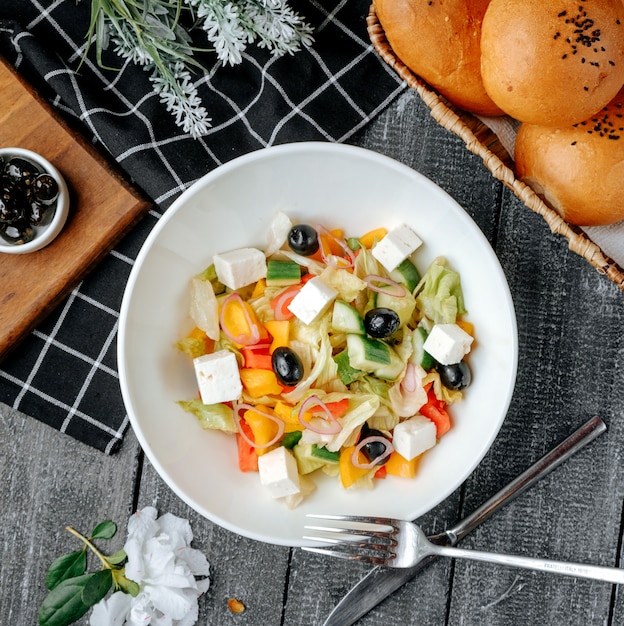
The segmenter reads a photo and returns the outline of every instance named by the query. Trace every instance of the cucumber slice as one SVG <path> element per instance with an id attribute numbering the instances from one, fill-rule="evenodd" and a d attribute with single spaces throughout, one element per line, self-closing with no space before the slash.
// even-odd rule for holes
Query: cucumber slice
<path id="1" fill-rule="evenodd" d="M 317 444 L 312 444 L 311 449 L 311 456 L 322 460 L 328 463 L 339 463 L 340 451 L 333 452 L 322 446 L 318 446 Z"/>
<path id="2" fill-rule="evenodd" d="M 420 273 L 412 261 L 408 258 L 407 258 L 394 269 L 390 273 L 390 277 L 397 282 L 403 285 L 412 293 L 420 281 L 421 279 Z"/>
<path id="3" fill-rule="evenodd" d="M 429 353 L 425 351 L 423 346 L 428 335 L 427 331 L 423 327 L 418 326 L 412 336 L 413 348 L 411 359 L 414 363 L 421 366 L 426 371 L 431 370 L 435 364 L 435 360 Z"/>
<path id="4" fill-rule="evenodd" d="M 401 375 L 406 365 L 396 352 L 396 351 L 389 347 L 391 362 L 387 365 L 378 368 L 373 371 L 374 375 L 382 379 L 392 381 L 397 379 Z"/>
<path id="5" fill-rule="evenodd" d="M 296 430 L 298 431 L 293 431 L 285 434 L 282 438 L 281 445 L 287 448 L 292 450 L 297 443 L 298 443 L 302 436 L 302 431 Z"/>
<path id="6" fill-rule="evenodd" d="M 300 441 L 292 450 L 297 463 L 298 473 L 302 475 L 308 474 L 318 469 L 326 464 L 327 460 L 312 456 L 312 444 L 302 444 Z"/>
<path id="7" fill-rule="evenodd" d="M 401 327 L 409 324 L 414 312 L 416 305 L 416 301 L 413 295 L 408 291 L 403 297 L 398 297 L 384 293 L 376 293 L 375 304 L 376 307 L 382 307 L 394 310 L 399 316 Z"/>
<path id="8" fill-rule="evenodd" d="M 289 260 L 270 259 L 267 263 L 266 285 L 271 286 L 287 286 L 299 283 L 301 279 L 301 267 L 296 262 Z"/>
<path id="9" fill-rule="evenodd" d="M 349 359 L 349 363 L 352 368 L 368 372 L 373 372 L 381 367 L 390 365 L 392 361 L 391 356 L 391 350 L 389 346 L 381 341 L 356 334 L 347 334 L 347 350 Z"/>
<path id="10" fill-rule="evenodd" d="M 348 386 L 356 380 L 360 378 L 362 374 L 361 370 L 356 369 L 351 366 L 349 361 L 348 350 L 346 349 L 333 357 L 333 358 L 337 365 L 337 373 L 343 384 Z"/>
<path id="11" fill-rule="evenodd" d="M 365 334 L 365 330 L 362 317 L 356 308 L 341 300 L 336 300 L 333 307 L 331 325 L 333 330 L 340 332 L 361 334 Z"/>

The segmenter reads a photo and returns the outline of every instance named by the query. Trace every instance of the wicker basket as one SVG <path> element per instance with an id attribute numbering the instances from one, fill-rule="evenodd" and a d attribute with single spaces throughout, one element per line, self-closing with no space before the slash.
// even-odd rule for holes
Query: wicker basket
<path id="1" fill-rule="evenodd" d="M 588 237 L 586 233 L 579 228 L 569 224 L 554 210 L 545 204 L 533 189 L 515 177 L 512 160 L 494 132 L 474 115 L 455 107 L 445 99 L 400 61 L 391 48 L 375 12 L 374 5 L 371 5 L 367 21 L 368 34 L 374 47 L 384 61 L 412 88 L 417 91 L 424 103 L 429 107 L 431 115 L 441 126 L 459 136 L 471 152 L 479 156 L 495 178 L 499 180 L 532 210 L 542 216 L 553 233 L 565 237 L 571 250 L 584 258 L 600 273 L 605 275 L 624 292 L 624 270 L 614 261 L 603 253 L 600 247 Z"/>

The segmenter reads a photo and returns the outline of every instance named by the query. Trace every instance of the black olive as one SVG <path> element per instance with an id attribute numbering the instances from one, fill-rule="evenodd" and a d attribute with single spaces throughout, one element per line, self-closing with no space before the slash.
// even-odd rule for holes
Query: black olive
<path id="1" fill-rule="evenodd" d="M 362 446 L 361 450 L 370 464 L 380 457 L 386 452 L 387 445 L 380 441 L 372 441 L 366 443 Z M 366 427 L 362 429 L 360 440 L 363 440 L 369 437 L 382 437 L 386 439 L 385 435 L 380 431 Z M 383 459 L 376 464 L 382 465 L 388 459 Z"/>
<path id="2" fill-rule="evenodd" d="M 20 220 L 24 219 L 25 215 L 23 198 L 21 194 L 13 193 L 5 193 L 7 188 L 5 186 L 0 194 L 0 223 L 7 224 L 13 224 Z"/>
<path id="3" fill-rule="evenodd" d="M 470 385 L 472 377 L 470 368 L 463 360 L 458 363 L 447 365 L 439 364 L 435 365 L 437 370 L 440 375 L 440 379 L 443 385 L 448 388 L 454 390 L 460 390 Z"/>
<path id="4" fill-rule="evenodd" d="M 59 191 L 58 185 L 55 179 L 50 174 L 39 174 L 33 181 L 32 189 L 34 196 L 40 204 L 51 205 L 57 199 Z"/>
<path id="5" fill-rule="evenodd" d="M 34 230 L 30 224 L 27 221 L 23 220 L 12 224 L 0 224 L 0 236 L 9 243 L 21 245 L 30 242 L 34 237 Z"/>
<path id="6" fill-rule="evenodd" d="M 364 328 L 369 335 L 376 338 L 383 338 L 388 337 L 398 330 L 400 326 L 400 319 L 398 314 L 392 309 L 382 307 L 378 307 L 367 311 L 364 317 Z"/>
<path id="7" fill-rule="evenodd" d="M 316 253 L 319 248 L 319 243 L 317 231 L 312 226 L 305 224 L 299 224 L 292 227 L 288 235 L 288 243 L 290 247 L 294 252 L 303 256 L 310 256 Z"/>
<path id="8" fill-rule="evenodd" d="M 20 157 L 13 157 L 6 162 L 4 169 L 5 173 L 12 182 L 21 184 L 22 186 L 27 187 L 33 183 L 35 177 L 40 173 L 39 170 L 35 164 L 28 160 Z"/>
<path id="9" fill-rule="evenodd" d="M 296 385 L 303 377 L 303 365 L 299 356 L 290 347 L 277 347 L 272 354 L 272 366 L 278 380 L 282 384 L 288 386 Z"/>
<path id="10" fill-rule="evenodd" d="M 22 244 L 31 241 L 36 235 L 34 227 L 46 226 L 51 222 L 59 192 L 58 181 L 29 159 L 15 156 L 10 158 L 0 157 L 0 238 L 12 244 Z"/>
<path id="11" fill-rule="evenodd" d="M 38 202 L 36 199 L 29 197 L 28 202 L 27 220 L 34 226 L 42 226 L 50 223 L 53 211 L 47 206 Z"/>

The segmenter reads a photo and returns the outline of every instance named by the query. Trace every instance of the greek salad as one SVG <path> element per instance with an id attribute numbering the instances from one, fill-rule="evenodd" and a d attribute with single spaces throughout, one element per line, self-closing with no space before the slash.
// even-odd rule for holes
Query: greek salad
<path id="1" fill-rule="evenodd" d="M 459 274 L 440 256 L 424 268 L 417 267 L 417 251 L 423 244 L 417 233 L 405 223 L 391 229 L 381 227 L 357 236 L 319 225 L 297 223 L 280 211 L 269 225 L 266 249 L 241 248 L 214 255 L 211 265 L 190 280 L 190 308 L 193 330 L 177 342 L 177 348 L 189 356 L 197 380 L 198 396 L 178 401 L 182 409 L 196 416 L 202 428 L 221 430 L 236 438 L 240 472 L 255 472 L 270 497 L 283 499 L 292 509 L 315 489 L 314 476 L 320 472 L 336 477 L 345 489 L 369 487 L 386 477 L 414 478 L 421 458 L 453 427 L 449 405 L 460 400 L 472 377 L 467 358 L 474 340 L 474 328 L 467 318 Z"/>

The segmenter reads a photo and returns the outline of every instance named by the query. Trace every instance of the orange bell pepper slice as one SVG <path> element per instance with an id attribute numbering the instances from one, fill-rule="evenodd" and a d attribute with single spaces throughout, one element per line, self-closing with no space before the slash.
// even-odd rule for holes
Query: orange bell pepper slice
<path id="1" fill-rule="evenodd" d="M 238 463 L 240 471 L 243 472 L 258 471 L 258 456 L 255 447 L 249 444 L 241 434 L 237 432 L 236 435 L 238 458 Z M 239 422 L 241 428 L 249 440 L 253 441 L 253 434 L 250 427 L 242 418 Z"/>
<path id="2" fill-rule="evenodd" d="M 253 435 L 251 438 L 257 446 L 255 449 L 257 456 L 262 456 L 271 450 L 273 446 L 263 447 L 274 439 L 278 432 L 278 425 L 275 420 L 264 416 L 263 413 L 270 414 L 271 410 L 267 407 L 263 406 L 258 406 L 253 410 L 246 410 L 243 415 L 243 419 L 248 425 Z"/>
<path id="3" fill-rule="evenodd" d="M 384 466 L 388 475 L 406 478 L 414 478 L 422 455 L 417 456 L 410 460 L 406 459 L 395 450 L 390 455 Z"/>
<path id="4" fill-rule="evenodd" d="M 272 354 L 277 347 L 289 347 L 290 329 L 290 323 L 288 319 L 283 319 L 281 320 L 272 320 L 265 322 L 265 328 L 271 336 L 272 340 L 269 351 Z"/>
<path id="5" fill-rule="evenodd" d="M 342 485 L 345 489 L 350 487 L 359 479 L 368 473 L 370 470 L 354 466 L 352 462 L 352 456 L 356 446 L 352 446 L 343 449 L 340 453 L 339 464 L 339 473 Z M 359 450 L 358 457 L 361 463 L 366 464 L 367 460 L 363 453 Z"/>
<path id="6" fill-rule="evenodd" d="M 279 395 L 282 391 L 282 387 L 279 383 L 273 370 L 254 368 L 242 368 L 240 371 L 241 382 L 251 397 L 256 398 L 269 395 Z"/>
<path id="7" fill-rule="evenodd" d="M 220 324 L 223 331 L 232 338 L 237 346 L 248 345 L 268 340 L 268 333 L 264 327 L 259 321 L 252 307 L 235 294 L 231 295 L 235 297 L 229 297 L 221 304 L 220 315 Z"/>
<path id="8" fill-rule="evenodd" d="M 362 246 L 369 249 L 373 247 L 374 244 L 384 238 L 388 232 L 386 228 L 381 227 L 372 230 L 359 237 L 359 241 Z"/>

